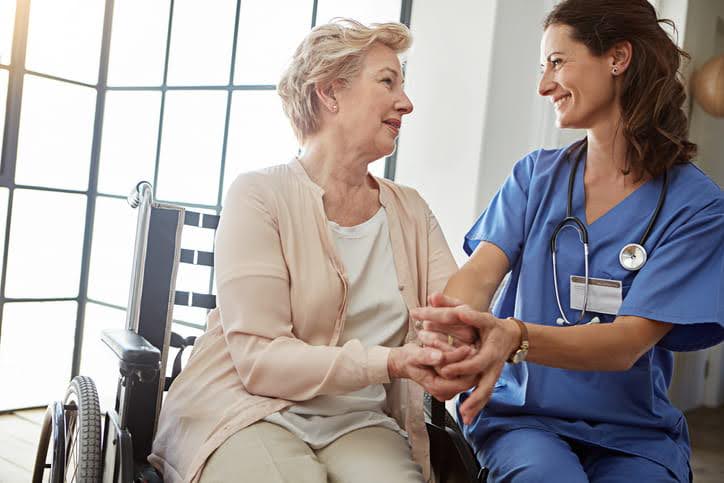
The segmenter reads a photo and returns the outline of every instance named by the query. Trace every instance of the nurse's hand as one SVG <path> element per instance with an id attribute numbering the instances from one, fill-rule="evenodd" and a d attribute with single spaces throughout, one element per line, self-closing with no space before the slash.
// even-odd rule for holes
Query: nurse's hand
<path id="1" fill-rule="evenodd" d="M 435 371 L 434 366 L 440 363 L 442 359 L 442 352 L 436 348 L 422 347 L 414 343 L 409 343 L 391 350 L 388 360 L 388 371 L 390 379 L 405 378 L 413 380 L 419 384 L 429 393 L 437 399 L 443 401 L 450 399 L 459 393 L 467 390 L 474 386 L 478 378 L 474 376 L 466 376 L 449 379 L 442 377 Z M 473 350 L 466 346 L 460 350 L 465 352 L 467 357 Z"/>
<path id="2" fill-rule="evenodd" d="M 479 375 L 476 388 L 459 408 L 465 424 L 469 424 L 490 399 L 495 384 L 499 377 L 505 362 L 512 352 L 518 348 L 520 339 L 520 330 L 514 321 L 496 318 L 492 314 L 475 311 L 465 307 L 441 308 L 426 307 L 415 309 L 410 313 L 413 317 L 433 322 L 442 326 L 464 324 L 477 330 L 481 346 L 477 352 L 459 360 L 459 357 L 451 358 L 446 356 L 459 355 L 454 352 L 448 353 L 443 352 L 438 371 L 445 378 L 452 379 Z M 438 343 L 431 343 L 431 347 L 437 347 Z"/>
<path id="3" fill-rule="evenodd" d="M 418 319 L 417 326 L 420 330 L 417 336 L 427 345 L 432 345 L 431 342 L 434 338 L 438 340 L 436 347 L 444 351 L 451 351 L 462 346 L 467 345 L 472 346 L 477 350 L 478 334 L 475 328 L 463 323 L 457 324 L 448 324 L 442 325 L 434 321 Z M 438 292 L 428 296 L 428 302 L 429 306 L 439 308 L 448 308 L 457 307 L 463 309 L 470 309 L 470 307 L 461 301 Z"/>

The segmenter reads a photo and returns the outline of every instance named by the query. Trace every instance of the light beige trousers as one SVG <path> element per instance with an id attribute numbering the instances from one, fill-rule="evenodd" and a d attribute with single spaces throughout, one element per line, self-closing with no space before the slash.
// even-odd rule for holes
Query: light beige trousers
<path id="1" fill-rule="evenodd" d="M 412 459 L 408 443 L 401 435 L 387 428 L 371 427 L 353 431 L 339 438 L 324 448 L 313 450 L 303 441 L 284 428 L 264 421 L 260 421 L 238 432 L 221 445 L 208 459 L 200 479 L 201 483 L 249 482 L 260 483 L 363 483 L 375 482 L 408 483 L 419 483 L 423 481 L 420 468 Z"/>

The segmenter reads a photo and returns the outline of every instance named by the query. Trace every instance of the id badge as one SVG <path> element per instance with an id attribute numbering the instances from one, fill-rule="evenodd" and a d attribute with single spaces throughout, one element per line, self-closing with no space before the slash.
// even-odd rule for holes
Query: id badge
<path id="1" fill-rule="evenodd" d="M 587 311 L 613 315 L 617 314 L 622 303 L 622 282 L 617 280 L 609 280 L 605 279 L 589 278 L 587 305 L 586 309 Z M 585 291 L 585 277 L 570 275 L 570 305 L 572 309 L 582 310 Z"/>

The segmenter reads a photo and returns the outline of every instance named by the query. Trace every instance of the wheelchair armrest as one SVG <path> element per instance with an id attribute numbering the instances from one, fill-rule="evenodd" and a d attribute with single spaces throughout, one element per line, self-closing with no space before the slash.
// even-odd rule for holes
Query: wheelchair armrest
<path id="1" fill-rule="evenodd" d="M 125 365 L 140 369 L 158 369 L 160 362 L 160 351 L 143 337 L 132 331 L 127 329 L 102 330 L 102 340 L 116 355 Z"/>

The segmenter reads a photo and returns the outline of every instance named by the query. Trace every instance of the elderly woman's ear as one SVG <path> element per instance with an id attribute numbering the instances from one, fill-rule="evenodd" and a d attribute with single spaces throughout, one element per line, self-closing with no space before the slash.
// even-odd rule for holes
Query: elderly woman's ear
<path id="1" fill-rule="evenodd" d="M 339 79 L 323 85 L 317 84 L 315 87 L 315 92 L 320 103 L 320 108 L 329 112 L 335 113 L 339 111 L 339 106 L 337 98 L 337 93 L 344 88 L 345 84 L 343 81 Z"/>

